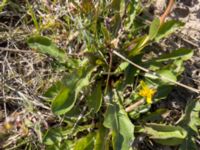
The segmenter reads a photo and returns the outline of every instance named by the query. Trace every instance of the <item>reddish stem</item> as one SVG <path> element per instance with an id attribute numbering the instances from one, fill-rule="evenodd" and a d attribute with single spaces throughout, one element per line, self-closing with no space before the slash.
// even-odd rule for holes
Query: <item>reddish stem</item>
<path id="1" fill-rule="evenodd" d="M 165 21 L 166 16 L 167 17 L 170 12 L 175 1 L 173 0 L 169 0 L 168 6 L 167 7 L 165 11 L 160 17 L 160 25 L 162 25 Z"/>

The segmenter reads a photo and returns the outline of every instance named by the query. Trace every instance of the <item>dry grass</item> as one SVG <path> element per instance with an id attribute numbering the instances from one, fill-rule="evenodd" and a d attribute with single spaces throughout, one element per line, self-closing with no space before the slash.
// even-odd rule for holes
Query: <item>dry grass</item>
<path id="1" fill-rule="evenodd" d="M 0 88 L 0 131 L 3 135 L 0 146 L 1 148 L 12 149 L 17 149 L 18 146 L 29 143 L 37 148 L 38 141 L 41 141 L 41 131 L 43 127 L 47 128 L 48 124 L 47 121 L 54 122 L 52 113 L 51 113 L 49 104 L 43 96 L 44 92 L 56 81 L 60 78 L 62 71 L 55 71 L 55 67 L 53 67 L 53 60 L 47 57 L 29 49 L 26 44 L 26 40 L 29 36 L 38 32 L 37 28 L 34 24 L 31 17 L 31 11 L 33 11 L 35 16 L 41 19 L 39 26 L 42 34 L 50 34 L 58 42 L 64 39 L 59 35 L 63 28 L 59 26 L 66 26 L 58 19 L 65 13 L 64 11 L 70 8 L 61 8 L 64 10 L 59 9 L 65 5 L 61 6 L 59 2 L 51 3 L 42 0 L 40 1 L 30 2 L 30 6 L 26 1 L 9 1 L 0 14 Z M 28 128 L 24 125 L 28 123 L 29 124 Z"/>

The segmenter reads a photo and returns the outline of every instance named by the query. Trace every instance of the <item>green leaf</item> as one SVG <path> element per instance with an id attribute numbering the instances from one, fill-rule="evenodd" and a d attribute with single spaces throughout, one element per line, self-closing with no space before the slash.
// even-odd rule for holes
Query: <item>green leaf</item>
<path id="1" fill-rule="evenodd" d="M 174 81 L 178 80 L 177 79 L 177 78 L 173 72 L 169 70 L 165 69 L 163 70 L 161 70 L 157 71 L 157 73 L 160 77 L 164 77 Z M 145 77 L 151 78 L 151 79 L 155 80 L 156 78 L 155 84 L 157 81 L 157 84 L 166 84 L 170 85 L 171 84 L 175 84 L 173 83 L 172 83 L 167 80 L 161 78 L 161 80 L 159 77 L 149 73 L 145 73 Z"/>
<path id="2" fill-rule="evenodd" d="M 193 50 L 182 48 L 180 48 L 180 49 L 172 51 L 170 54 L 164 54 L 162 55 L 158 58 L 153 61 L 160 62 L 172 60 L 180 59 L 184 61 L 190 59 L 193 55 L 194 51 L 193 53 Z"/>
<path id="3" fill-rule="evenodd" d="M 58 94 L 53 98 L 52 103 L 52 107 L 51 105 L 52 110 L 55 114 L 60 115 L 69 112 L 73 107 L 76 101 L 76 85 L 81 75 L 75 70 L 73 73 L 72 71 L 73 77 L 70 73 L 67 77 L 66 75 L 62 81 L 61 81 L 63 85 L 63 88 L 61 88 Z"/>
<path id="4" fill-rule="evenodd" d="M 156 36 L 159 30 L 160 25 L 160 21 L 159 18 L 155 18 L 151 24 L 149 31 L 149 36 L 150 40 L 153 40 Z"/>
<path id="5" fill-rule="evenodd" d="M 159 74 L 162 78 L 162 76 L 174 81 L 177 81 L 177 78 L 173 72 L 169 70 L 160 70 L 156 72 Z M 173 83 L 172 83 L 167 80 L 162 79 L 162 82 L 167 82 L 169 84 L 175 84 Z"/>
<path id="6" fill-rule="evenodd" d="M 57 59 L 59 62 L 64 63 L 66 60 L 66 56 L 64 52 L 57 48 L 57 47 L 49 38 L 42 36 L 32 36 L 34 37 L 30 37 L 27 42 L 30 48 L 35 49 L 42 53 L 47 54 Z"/>
<path id="7" fill-rule="evenodd" d="M 147 115 L 143 116 L 141 120 L 147 122 L 148 121 L 152 121 L 150 122 L 155 121 L 161 121 L 163 119 L 162 114 L 166 113 L 167 111 L 167 109 L 163 108 L 159 108 L 161 109 L 158 109 L 154 112 L 148 112 Z"/>
<path id="8" fill-rule="evenodd" d="M 193 99 L 195 100 L 191 100 L 187 105 L 186 108 L 185 113 L 180 123 L 179 124 L 183 126 L 187 126 L 191 128 L 189 129 L 192 129 L 194 132 L 195 133 L 197 134 L 198 132 L 198 128 L 196 127 L 200 127 L 200 120 L 199 116 L 200 108 L 200 104 L 199 100 Z"/>
<path id="9" fill-rule="evenodd" d="M 181 74 L 184 70 L 183 62 L 186 60 L 190 59 L 193 55 L 193 50 L 186 49 L 182 48 L 181 48 L 177 50 L 173 50 L 171 53 L 167 54 L 164 54 L 144 63 L 144 65 L 145 67 L 150 69 L 150 70 L 154 71 L 162 69 L 166 70 L 170 70 L 177 76 Z M 164 62 L 168 64 L 166 64 L 162 63 Z"/>
<path id="10" fill-rule="evenodd" d="M 89 133 L 88 135 L 83 137 L 83 138 L 80 139 L 75 143 L 74 150 L 90 150 L 94 149 L 94 145 L 95 133 Z"/>
<path id="11" fill-rule="evenodd" d="M 120 9 L 121 0 L 112 0 L 112 1 L 111 5 L 113 10 L 117 11 L 121 10 Z"/>
<path id="12" fill-rule="evenodd" d="M 155 87 L 157 89 L 156 92 L 155 96 L 154 97 L 155 102 L 156 102 L 162 99 L 165 99 L 171 91 L 173 87 L 174 83 L 168 81 L 168 80 L 161 78 L 163 77 L 169 79 L 173 81 L 177 81 L 177 77 L 176 74 L 174 74 L 171 70 L 165 69 L 161 69 L 155 73 L 159 74 L 157 75 L 159 76 L 155 76 L 151 74 L 147 73 L 145 73 L 145 77 L 147 77 L 146 80 L 148 82 L 149 86 Z"/>
<path id="13" fill-rule="evenodd" d="M 75 101 L 74 96 L 75 98 L 75 93 L 71 91 L 71 89 L 66 87 L 64 88 L 60 91 L 60 92 L 55 98 L 52 103 L 52 110 L 55 114 L 60 115 L 65 113 L 71 110 Z"/>
<path id="14" fill-rule="evenodd" d="M 130 29 L 134 23 L 136 15 L 137 15 L 137 11 L 139 7 L 139 1 L 137 0 L 133 0 L 129 1 L 129 3 L 127 9 L 127 14 L 130 14 L 127 16 L 127 20 L 125 21 L 126 25 L 125 23 L 125 28 L 126 30 L 130 30 Z"/>
<path id="15" fill-rule="evenodd" d="M 2 11 L 7 4 L 8 2 L 8 0 L 3 0 L 0 4 L 0 12 L 2 12 Z"/>
<path id="16" fill-rule="evenodd" d="M 155 39 L 157 42 L 161 39 L 169 35 L 184 25 L 185 24 L 179 21 L 173 20 L 169 20 L 171 21 L 168 21 L 163 24 L 162 25 L 159 30 L 156 37 L 155 38 Z"/>
<path id="17" fill-rule="evenodd" d="M 156 94 L 154 98 L 156 102 L 162 99 L 165 99 L 172 90 L 173 89 L 173 85 L 162 85 L 158 86 Z"/>
<path id="18" fill-rule="evenodd" d="M 108 129 L 107 129 L 102 126 L 101 126 L 98 131 L 96 135 L 96 142 L 95 143 L 94 150 L 109 150 L 108 135 Z"/>
<path id="19" fill-rule="evenodd" d="M 173 72 L 177 75 L 181 75 L 179 74 L 183 73 L 184 69 L 185 69 L 183 63 L 185 62 L 182 60 L 174 60 L 170 67 L 172 68 L 170 69 L 174 71 Z"/>
<path id="20" fill-rule="evenodd" d="M 101 82 L 98 82 L 96 86 L 89 97 L 88 98 L 88 104 L 91 110 L 95 112 L 96 113 L 98 112 L 101 106 L 102 102 L 102 95 Z"/>
<path id="21" fill-rule="evenodd" d="M 149 138 L 154 140 L 156 142 L 160 144 L 165 145 L 173 146 L 181 144 L 187 136 L 187 132 L 182 128 L 178 126 L 174 126 L 162 124 L 158 124 L 152 123 L 138 128 L 138 132 L 141 132 L 146 134 L 149 135 Z"/>
<path id="22" fill-rule="evenodd" d="M 55 114 L 60 115 L 69 112 L 73 107 L 80 92 L 84 87 L 88 86 L 90 82 L 89 82 L 91 75 L 94 70 L 94 68 L 87 68 L 89 69 L 78 70 L 82 72 L 81 75 L 79 75 L 75 72 L 74 72 L 68 76 L 68 79 L 66 79 L 66 85 L 60 92 L 53 100 L 52 105 L 52 110 Z"/>
<path id="23" fill-rule="evenodd" d="M 111 103 L 113 104 L 108 104 L 108 106 L 107 110 L 105 114 L 105 117 L 103 125 L 107 128 L 111 129 L 112 133 L 113 146 L 114 150 L 128 150 L 130 147 L 131 149 L 131 143 L 133 142 L 134 138 L 134 126 L 128 117 L 126 113 L 122 108 L 120 109 L 119 105 L 115 104 L 117 103 Z"/>
<path id="24" fill-rule="evenodd" d="M 62 140 L 62 134 L 60 128 L 56 128 L 58 129 L 50 129 L 46 134 L 43 139 L 43 143 L 46 145 L 59 145 L 59 144 Z"/>
<path id="25" fill-rule="evenodd" d="M 180 145 L 179 150 L 198 150 L 198 148 L 196 144 L 195 137 L 188 136 L 182 144 Z"/>
<path id="26" fill-rule="evenodd" d="M 178 124 L 179 125 L 183 127 L 188 133 L 188 137 L 186 138 L 184 142 L 180 147 L 181 150 L 196 150 L 197 148 L 197 146 L 195 142 L 195 136 L 198 136 L 199 134 L 198 128 L 200 127 L 200 120 L 199 116 L 200 110 L 200 101 L 198 99 L 194 99 L 190 101 L 189 102 L 186 106 L 185 112 L 180 121 Z"/>
<path id="27" fill-rule="evenodd" d="M 62 81 L 58 81 L 53 85 L 45 92 L 44 96 L 50 98 L 55 98 L 55 97 L 61 90 L 62 89 L 64 88 L 64 83 L 63 85 Z"/>
<path id="28" fill-rule="evenodd" d="M 104 25 L 105 24 L 101 24 L 101 31 L 102 31 L 105 42 L 108 42 L 108 44 L 111 40 L 111 34 L 108 30 Z"/>
<path id="29" fill-rule="evenodd" d="M 141 37 L 140 37 L 132 42 L 135 42 L 132 44 L 137 44 L 132 48 L 131 49 L 129 55 L 130 56 L 134 56 L 140 54 L 141 50 L 146 46 L 147 46 L 147 45 L 149 41 L 149 36 L 145 35 Z M 132 47 L 131 45 L 130 47 Z"/>
<path id="30" fill-rule="evenodd" d="M 115 73 L 121 73 L 122 72 L 128 67 L 129 63 L 127 62 L 123 62 L 115 69 Z"/>

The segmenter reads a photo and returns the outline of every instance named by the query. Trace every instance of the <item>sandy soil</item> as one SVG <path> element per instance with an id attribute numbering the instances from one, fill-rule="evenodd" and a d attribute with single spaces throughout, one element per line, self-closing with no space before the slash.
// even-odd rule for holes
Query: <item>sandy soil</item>
<path id="1" fill-rule="evenodd" d="M 187 78 L 188 80 L 192 80 L 195 84 L 196 87 L 200 89 L 200 0 L 177 0 L 177 1 L 172 10 L 168 18 L 166 19 L 173 19 L 180 20 L 185 23 L 185 26 L 178 31 L 175 35 L 175 37 L 169 37 L 173 39 L 170 42 L 170 38 L 168 42 L 176 48 L 182 47 L 194 49 L 195 53 L 195 54 L 191 60 L 186 65 L 187 68 L 185 74 L 187 74 Z M 155 14 L 158 15 L 162 14 L 163 11 L 166 4 L 166 0 L 157 0 L 155 4 Z M 192 82 L 190 81 L 184 81 L 187 82 Z M 176 43 L 174 41 L 175 39 Z"/>

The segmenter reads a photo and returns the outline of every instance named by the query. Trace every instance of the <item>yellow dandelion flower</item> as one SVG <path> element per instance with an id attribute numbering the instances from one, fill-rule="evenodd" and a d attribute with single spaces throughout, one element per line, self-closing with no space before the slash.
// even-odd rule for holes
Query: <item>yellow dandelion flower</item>
<path id="1" fill-rule="evenodd" d="M 140 86 L 141 84 L 141 90 L 139 91 L 139 95 L 144 97 L 146 100 L 147 104 L 152 104 L 152 98 L 156 91 L 156 90 L 150 88 L 146 85 L 144 81 L 141 81 Z"/>

